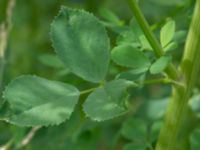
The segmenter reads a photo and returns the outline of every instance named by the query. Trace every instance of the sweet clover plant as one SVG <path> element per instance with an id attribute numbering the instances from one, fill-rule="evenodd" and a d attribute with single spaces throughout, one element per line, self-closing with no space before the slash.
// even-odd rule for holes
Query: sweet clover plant
<path id="1" fill-rule="evenodd" d="M 2 93 L 3 103 L 0 112 L 0 120 L 17 126 L 26 127 L 33 127 L 33 129 L 38 129 L 42 127 L 61 126 L 63 122 L 71 122 L 71 118 L 75 112 L 80 111 L 84 118 L 88 118 L 98 124 L 106 123 L 106 121 L 125 116 L 133 111 L 133 105 L 138 105 L 131 102 L 131 94 L 149 84 L 159 83 L 170 85 L 172 92 L 167 98 L 157 102 L 146 102 L 143 111 L 139 110 L 136 117 L 129 117 L 121 124 L 121 128 L 119 134 L 130 142 L 123 146 L 123 150 L 143 150 L 147 149 L 166 150 L 181 150 L 196 149 L 200 148 L 198 140 L 200 136 L 199 128 L 197 128 L 200 107 L 199 106 L 199 94 L 194 94 L 196 83 L 199 77 L 200 61 L 200 1 L 196 0 L 194 11 L 190 27 L 185 43 L 183 55 L 179 64 L 173 64 L 173 53 L 185 38 L 186 32 L 178 29 L 176 25 L 176 21 L 171 18 L 165 20 L 155 34 L 153 27 L 149 25 L 136 0 L 127 0 L 127 3 L 134 15 L 130 23 L 126 28 L 122 28 L 125 23 L 108 10 L 102 8 L 100 13 L 104 20 L 101 20 L 93 14 L 82 9 L 73 8 L 66 6 L 62 6 L 58 14 L 54 19 L 50 26 L 50 36 L 52 45 L 56 55 L 46 55 L 40 56 L 39 60 L 44 64 L 57 69 L 61 71 L 65 70 L 64 74 L 70 72 L 76 78 L 80 78 L 84 84 L 90 86 L 80 86 L 76 83 L 74 84 L 56 80 L 49 79 L 36 75 L 22 75 L 11 81 L 4 89 Z M 109 36 L 109 30 L 113 30 L 117 34 L 117 38 L 114 43 Z M 147 123 L 141 116 L 145 115 L 151 123 Z M 119 71 L 116 73 L 112 73 L 117 67 Z M 188 126 L 191 122 L 194 125 Z M 154 78 L 149 79 L 149 75 Z M 161 118 L 165 118 L 158 122 Z"/>

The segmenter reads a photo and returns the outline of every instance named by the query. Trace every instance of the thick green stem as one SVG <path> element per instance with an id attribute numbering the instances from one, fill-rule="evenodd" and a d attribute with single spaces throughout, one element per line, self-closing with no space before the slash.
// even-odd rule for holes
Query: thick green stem
<path id="1" fill-rule="evenodd" d="M 180 82 L 185 86 L 174 86 L 173 89 L 172 99 L 170 101 L 167 111 L 164 125 L 161 131 L 157 145 L 155 150 L 185 150 L 189 149 L 188 137 L 190 130 L 190 125 L 192 125 L 192 121 L 194 121 L 189 109 L 188 104 L 189 99 L 193 88 L 198 77 L 200 66 L 200 0 L 197 0 L 196 3 L 193 17 L 189 32 L 186 43 L 185 49 L 180 68 L 181 72 Z M 182 133 L 185 129 L 186 134 Z M 191 122 L 187 121 L 189 118 Z"/>
<path id="2" fill-rule="evenodd" d="M 128 3 L 131 9 L 134 14 L 137 21 L 144 33 L 144 34 L 152 47 L 155 53 L 155 54 L 158 58 L 164 55 L 164 52 L 160 44 L 154 35 L 150 28 L 150 27 L 141 11 L 136 1 L 137 0 L 127 0 Z M 177 73 L 175 68 L 171 63 L 166 69 L 165 71 L 166 73 L 170 78 L 175 80 L 177 77 Z"/>

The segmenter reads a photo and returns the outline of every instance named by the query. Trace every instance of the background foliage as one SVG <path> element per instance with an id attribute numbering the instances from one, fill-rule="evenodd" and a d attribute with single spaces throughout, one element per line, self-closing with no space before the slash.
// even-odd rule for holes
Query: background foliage
<path id="1" fill-rule="evenodd" d="M 59 126 L 45 127 L 38 129 L 31 141 L 23 147 L 22 141 L 32 128 L 20 127 L 3 122 L 0 122 L 0 146 L 8 142 L 12 143 L 10 149 L 42 150 L 111 150 L 152 149 L 155 145 L 162 122 L 164 113 L 171 90 L 170 85 L 156 84 L 148 84 L 139 88 L 134 88 L 129 91 L 130 95 L 129 101 L 130 107 L 129 111 L 122 116 L 111 120 L 100 122 L 95 122 L 88 118 L 82 110 L 82 104 L 87 95 L 81 95 L 80 100 L 70 118 Z M 63 5 L 74 8 L 82 8 L 95 14 L 107 28 L 108 33 L 111 40 L 111 49 L 120 43 L 135 43 L 135 37 L 132 33 L 131 27 L 136 30 L 133 16 L 124 0 L 35 0 L 17 0 L 13 15 L 13 27 L 10 36 L 6 56 L 6 69 L 4 75 L 4 85 L 6 85 L 13 79 L 23 74 L 31 74 L 40 76 L 48 79 L 61 81 L 72 84 L 80 89 L 87 89 L 93 86 L 94 84 L 86 82 L 82 79 L 70 73 L 56 57 L 50 39 L 50 24 L 60 9 L 61 5 Z M 176 43 L 167 49 L 173 57 L 172 59 L 175 64 L 178 64 L 182 55 L 185 39 L 191 19 L 194 2 L 189 0 L 169 0 L 165 1 L 157 0 L 140 0 L 140 5 L 156 36 L 159 38 L 161 27 L 169 20 L 174 20 L 176 25 L 175 34 L 173 41 Z M 113 78 L 121 72 L 126 70 L 126 68 L 117 66 L 112 62 L 109 67 L 109 73 L 106 78 L 109 79 Z M 200 128 L 198 127 L 191 136 L 191 149 L 195 150 L 199 148 Z M 199 108 L 195 106 L 199 105 L 199 89 L 195 89 L 193 98 L 196 103 L 190 102 L 198 116 L 199 114 Z M 7 0 L 0 0 L 0 22 L 4 20 Z M 142 48 L 151 51 L 151 49 L 143 36 L 139 36 L 142 44 Z M 161 76 L 148 73 L 144 75 L 150 79 Z M 119 75 L 137 79 L 137 76 L 132 76 L 129 74 L 121 74 Z M 149 71 L 155 73 L 160 73 L 156 66 Z M 140 76 L 139 81 L 143 81 L 144 77 Z M 117 61 L 117 55 L 112 59 Z M 146 64 L 137 64 L 140 65 L 148 65 L 148 61 Z M 146 52 L 150 56 L 153 54 Z M 167 61 L 165 59 L 160 61 Z"/>

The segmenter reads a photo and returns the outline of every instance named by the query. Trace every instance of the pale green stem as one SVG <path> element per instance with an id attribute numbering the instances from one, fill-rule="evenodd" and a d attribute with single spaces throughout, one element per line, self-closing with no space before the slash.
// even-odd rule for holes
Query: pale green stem
<path id="1" fill-rule="evenodd" d="M 152 47 L 154 51 L 157 58 L 158 58 L 164 55 L 164 51 L 163 51 L 162 47 L 154 35 L 150 28 L 150 27 L 141 11 L 136 1 L 137 0 L 127 0 L 128 3 L 131 9 L 134 14 L 137 21 L 144 33 L 144 34 Z M 175 68 L 171 63 L 166 69 L 165 71 L 166 73 L 171 79 L 176 80 L 177 78 L 177 73 Z"/>
<path id="2" fill-rule="evenodd" d="M 95 88 L 88 89 L 80 92 L 81 95 L 89 93 L 93 91 L 99 87 L 95 87 Z"/>
<path id="3" fill-rule="evenodd" d="M 192 125 L 192 122 L 185 122 L 186 118 L 191 119 L 192 121 L 193 118 L 187 114 L 191 111 L 190 110 L 188 106 L 188 102 L 191 95 L 192 89 L 193 89 L 198 78 L 200 66 L 200 0 L 197 0 L 196 3 L 193 17 L 188 36 L 186 42 L 184 54 L 182 60 L 181 67 L 181 74 L 180 81 L 184 86 L 180 87 L 176 86 L 173 87 L 173 93 L 172 98 L 170 101 L 167 111 L 164 125 L 161 131 L 158 142 L 156 148 L 156 150 L 185 150 L 189 149 L 188 143 L 189 143 L 188 139 L 189 133 L 184 135 L 182 133 L 185 129 L 185 131 L 190 132 L 189 130 L 189 126 Z M 189 124 L 186 127 L 185 124 Z"/>

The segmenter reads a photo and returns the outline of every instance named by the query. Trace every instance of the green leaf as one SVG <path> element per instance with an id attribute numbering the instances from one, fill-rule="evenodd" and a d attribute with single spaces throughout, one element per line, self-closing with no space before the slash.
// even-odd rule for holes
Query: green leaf
<path id="1" fill-rule="evenodd" d="M 164 70 L 170 62 L 171 61 L 171 57 L 169 56 L 163 56 L 161 57 L 153 63 L 151 67 L 150 68 L 150 73 L 153 74 L 157 74 L 163 72 L 161 71 L 165 71 Z"/>
<path id="2" fill-rule="evenodd" d="M 10 83 L 7 87 L 3 94 L 3 98 L 10 104 L 10 114 L 8 117 L 7 121 L 14 124 L 22 126 L 35 126 L 42 125 L 46 126 L 51 125 L 56 125 L 61 123 L 67 119 L 69 119 L 71 114 L 72 113 L 77 102 L 79 97 L 79 92 L 74 86 L 55 81 L 52 81 L 38 77 L 34 76 L 27 75 L 19 77 Z"/>
<path id="3" fill-rule="evenodd" d="M 142 119 L 136 118 L 130 118 L 124 122 L 121 130 L 121 134 L 126 138 L 130 140 L 144 142 L 146 140 L 147 134 L 147 128 L 146 124 Z"/>
<path id="4" fill-rule="evenodd" d="M 135 33 L 130 29 L 127 31 L 125 31 L 121 33 L 120 34 L 117 38 L 117 45 L 128 44 L 126 45 L 131 45 L 135 47 L 140 47 L 141 45 L 139 40 Z"/>
<path id="5" fill-rule="evenodd" d="M 142 143 L 128 143 L 130 144 L 126 144 L 123 148 L 123 150 L 146 150 L 147 148 L 146 144 Z"/>
<path id="6" fill-rule="evenodd" d="M 175 33 L 175 21 L 171 20 L 167 22 L 162 28 L 160 34 L 160 39 L 162 47 L 168 46 L 166 45 L 169 44 L 173 38 Z"/>
<path id="7" fill-rule="evenodd" d="M 109 66 L 110 52 L 109 54 L 110 45 L 108 36 L 104 27 L 97 18 L 90 14 L 82 10 L 79 10 L 62 7 L 58 15 L 53 22 L 51 26 L 51 35 L 53 46 L 57 52 L 58 56 L 63 62 L 67 68 L 69 68 L 73 73 L 82 78 L 88 81 L 95 82 L 99 82 L 103 80 L 107 72 L 108 64 Z"/>
<path id="8" fill-rule="evenodd" d="M 62 62 L 61 62 L 59 58 L 56 57 L 58 56 L 51 54 L 41 54 L 43 55 L 39 55 L 38 60 L 43 64 L 49 67 L 58 68 L 63 68 L 64 66 Z"/>
<path id="9" fill-rule="evenodd" d="M 148 58 L 144 53 L 140 51 L 136 48 L 129 45 L 122 45 L 115 47 L 112 51 L 112 60 L 116 63 L 122 66 L 129 67 L 135 70 L 140 70 L 140 72 L 144 72 L 147 71 L 150 65 L 150 62 Z"/>
<path id="10" fill-rule="evenodd" d="M 164 49 L 165 52 L 168 52 L 173 50 L 177 48 L 178 46 L 179 45 L 175 42 L 172 42 L 168 44 Z"/>
<path id="11" fill-rule="evenodd" d="M 136 71 L 134 70 L 129 70 L 131 71 L 122 72 L 116 76 L 116 79 L 124 79 L 132 81 L 136 81 L 142 78 L 140 77 L 143 77 L 144 75 L 144 73 L 137 72 L 137 69 Z"/>
<path id="12" fill-rule="evenodd" d="M 153 50 L 148 40 L 147 39 L 144 35 L 141 35 L 139 38 L 142 45 L 142 49 L 147 50 Z"/>
<path id="13" fill-rule="evenodd" d="M 120 20 L 120 19 L 115 13 L 108 9 L 104 7 L 102 7 L 99 9 L 99 13 L 102 18 L 113 24 L 117 26 L 122 26 L 124 23 L 124 21 Z"/>
<path id="14" fill-rule="evenodd" d="M 96 121 L 102 121 L 114 118 L 115 117 L 122 115 L 127 112 L 127 108 L 126 104 L 127 100 L 127 94 L 126 89 L 130 86 L 134 86 L 134 84 L 133 82 L 121 79 L 119 80 L 114 80 L 110 82 L 109 82 L 103 87 L 98 88 L 93 92 L 89 95 L 85 102 L 83 106 L 85 112 L 87 116 Z"/>

